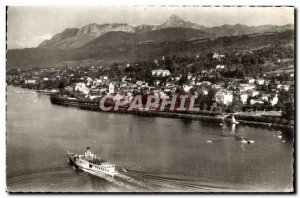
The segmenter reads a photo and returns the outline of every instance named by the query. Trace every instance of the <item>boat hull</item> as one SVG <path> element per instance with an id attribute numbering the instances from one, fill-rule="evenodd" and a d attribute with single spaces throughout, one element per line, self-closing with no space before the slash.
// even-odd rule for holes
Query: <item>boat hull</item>
<path id="1" fill-rule="evenodd" d="M 111 172 L 105 172 L 95 168 L 95 165 L 90 164 L 90 163 L 85 161 L 82 163 L 78 160 L 75 158 L 79 155 L 77 155 L 73 153 L 68 153 L 67 155 L 68 159 L 68 163 L 76 168 L 76 169 L 80 169 L 84 171 L 85 172 L 87 172 L 96 176 L 102 177 L 109 176 L 113 177 L 114 176 L 119 173 L 117 171 Z"/>

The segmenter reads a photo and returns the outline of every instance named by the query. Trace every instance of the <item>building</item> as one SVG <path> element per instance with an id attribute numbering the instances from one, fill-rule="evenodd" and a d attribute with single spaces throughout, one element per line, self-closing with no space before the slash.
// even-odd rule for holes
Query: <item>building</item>
<path id="1" fill-rule="evenodd" d="M 166 76 L 170 76 L 171 74 L 169 70 L 165 70 L 160 69 L 156 70 L 152 70 L 152 76 L 160 76 L 165 77 Z"/>
<path id="2" fill-rule="evenodd" d="M 184 85 L 183 84 L 183 89 L 185 92 L 189 92 L 189 90 L 194 86 Z"/>
<path id="3" fill-rule="evenodd" d="M 240 96 L 240 98 L 244 105 L 245 104 L 246 104 L 249 96 L 248 95 L 247 93 L 242 93 Z"/>
<path id="4" fill-rule="evenodd" d="M 267 94 L 265 93 L 261 95 L 261 99 L 264 101 L 268 101 L 270 96 L 270 94 Z"/>
<path id="5" fill-rule="evenodd" d="M 233 98 L 233 96 L 232 92 L 230 92 L 221 90 L 217 92 L 215 96 L 215 98 L 216 102 L 220 104 L 229 105 L 231 102 L 232 104 Z"/>
<path id="6" fill-rule="evenodd" d="M 111 94 L 115 93 L 115 85 L 112 83 L 110 83 L 109 86 L 109 94 Z"/>
<path id="7" fill-rule="evenodd" d="M 86 83 L 81 82 L 79 84 L 78 82 L 75 86 L 75 91 L 79 91 L 85 94 L 87 94 L 91 91 L 90 90 L 85 84 Z"/>
<path id="8" fill-rule="evenodd" d="M 216 66 L 216 69 L 224 69 L 225 67 L 225 65 L 220 65 L 220 64 Z"/>
<path id="9" fill-rule="evenodd" d="M 278 102 L 278 95 L 277 94 L 273 97 L 274 98 L 270 100 L 271 105 L 273 106 L 277 104 Z"/>
<path id="10" fill-rule="evenodd" d="M 285 91 L 288 91 L 290 89 L 290 85 L 286 84 L 283 84 L 282 87 Z"/>
<path id="11" fill-rule="evenodd" d="M 254 89 L 256 86 L 252 84 L 239 84 L 239 87 L 240 91 L 246 91 Z"/>
<path id="12" fill-rule="evenodd" d="M 263 85 L 265 80 L 260 78 L 258 79 L 256 79 L 256 84 L 261 85 Z"/>
<path id="13" fill-rule="evenodd" d="M 108 76 L 100 76 L 99 78 L 103 83 L 103 81 L 107 81 L 108 80 Z"/>
<path id="14" fill-rule="evenodd" d="M 260 100 L 251 99 L 250 102 L 251 105 L 258 104 L 264 104 L 264 102 Z"/>
<path id="15" fill-rule="evenodd" d="M 254 84 L 255 83 L 255 79 L 253 78 L 247 78 L 248 85 L 249 84 Z"/>
<path id="16" fill-rule="evenodd" d="M 30 80 L 25 80 L 25 84 L 36 84 L 36 80 L 34 79 L 28 79 Z"/>
<path id="17" fill-rule="evenodd" d="M 247 91 L 250 96 L 253 97 L 254 97 L 260 94 L 260 92 L 256 90 L 249 90 Z"/>
<path id="18" fill-rule="evenodd" d="M 89 94 L 95 96 L 99 96 L 101 93 L 100 89 L 98 88 L 95 88 L 91 89 Z"/>
<path id="19" fill-rule="evenodd" d="M 221 58 L 224 58 L 226 56 L 224 55 L 219 54 L 221 55 L 217 54 L 219 53 L 214 53 L 213 56 L 214 59 L 218 59 L 220 62 Z"/>

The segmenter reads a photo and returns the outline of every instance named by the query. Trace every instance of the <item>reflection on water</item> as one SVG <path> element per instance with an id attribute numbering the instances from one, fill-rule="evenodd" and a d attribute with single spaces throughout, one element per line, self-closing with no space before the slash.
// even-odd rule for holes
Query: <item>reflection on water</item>
<path id="1" fill-rule="evenodd" d="M 293 187 L 293 135 L 289 132 L 244 126 L 239 124 L 235 126 L 225 123 L 216 123 L 154 117 L 141 117 L 130 115 L 94 112 L 50 104 L 48 96 L 39 95 L 29 90 L 13 87 L 8 87 L 7 92 L 7 184 L 10 191 L 68 191 L 76 192 L 80 191 L 89 192 L 99 191 L 111 192 L 152 191 L 194 191 L 198 192 L 215 191 L 290 191 Z M 112 162 L 118 166 L 119 175 L 113 178 L 100 178 L 79 170 L 75 170 L 66 161 L 66 150 L 82 153 L 85 149 L 88 145 L 96 155 Z M 240 139 L 255 140 L 255 144 L 243 144 Z"/>

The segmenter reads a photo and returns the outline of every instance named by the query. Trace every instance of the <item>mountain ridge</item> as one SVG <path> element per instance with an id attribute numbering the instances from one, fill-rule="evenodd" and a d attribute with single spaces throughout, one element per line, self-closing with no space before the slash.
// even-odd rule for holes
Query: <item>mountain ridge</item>
<path id="1" fill-rule="evenodd" d="M 160 30 L 147 32 L 143 35 L 135 33 L 121 32 L 109 32 L 91 41 L 80 48 L 73 49 L 52 49 L 34 48 L 16 49 L 7 51 L 7 68 L 12 69 L 12 68 L 45 67 L 61 67 L 79 65 L 97 65 L 110 66 L 113 62 L 124 63 L 129 63 L 134 61 L 151 60 L 167 56 L 179 55 L 180 56 L 195 56 L 201 54 L 206 54 L 213 50 L 221 53 L 228 52 L 236 52 L 236 50 L 252 50 L 257 48 L 268 47 L 272 45 L 289 45 L 293 46 L 294 40 L 294 30 L 289 30 L 282 32 L 238 36 L 226 37 L 219 37 L 211 39 L 203 37 L 202 31 L 185 28 L 167 28 Z M 148 41 L 153 37 L 157 40 Z"/>
<path id="2" fill-rule="evenodd" d="M 293 29 L 293 24 L 287 24 L 282 26 L 274 25 L 247 26 L 242 24 L 238 24 L 232 25 L 225 24 L 221 26 L 208 27 L 191 22 L 183 19 L 177 15 L 171 15 L 169 19 L 163 23 L 159 25 L 149 25 L 145 24 L 134 26 L 129 25 L 126 23 L 113 23 L 111 24 L 107 23 L 99 25 L 95 23 L 89 24 L 80 28 L 68 28 L 64 30 L 64 31 L 53 36 L 51 39 L 43 41 L 37 48 L 52 49 L 72 49 L 81 47 L 95 39 L 103 35 L 108 32 L 127 32 L 131 33 L 142 34 L 163 29 L 170 28 L 186 28 L 198 30 L 205 32 L 209 35 L 215 35 L 216 37 L 225 36 L 233 36 L 249 34 L 257 33 L 272 32 L 279 32 L 287 30 Z M 211 36 L 206 37 L 210 38 Z"/>

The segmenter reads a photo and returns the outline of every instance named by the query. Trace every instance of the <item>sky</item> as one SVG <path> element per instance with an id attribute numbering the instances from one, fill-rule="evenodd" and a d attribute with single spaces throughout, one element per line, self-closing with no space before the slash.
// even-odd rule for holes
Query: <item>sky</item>
<path id="1" fill-rule="evenodd" d="M 61 32 L 67 28 L 80 28 L 88 24 L 93 23 L 101 24 L 106 23 L 126 23 L 130 25 L 151 24 L 155 25 L 164 23 L 173 13 L 188 21 L 209 27 L 227 24 L 233 25 L 238 23 L 250 26 L 264 25 L 267 24 L 277 25 L 294 24 L 294 8 L 290 7 L 211 7 L 181 6 L 100 6 L 80 6 L 74 7 L 62 6 L 58 7 L 52 6 L 9 6 L 7 13 L 7 45 L 8 49 L 24 48 L 37 47 L 43 40 L 52 38 L 56 34 Z"/>

